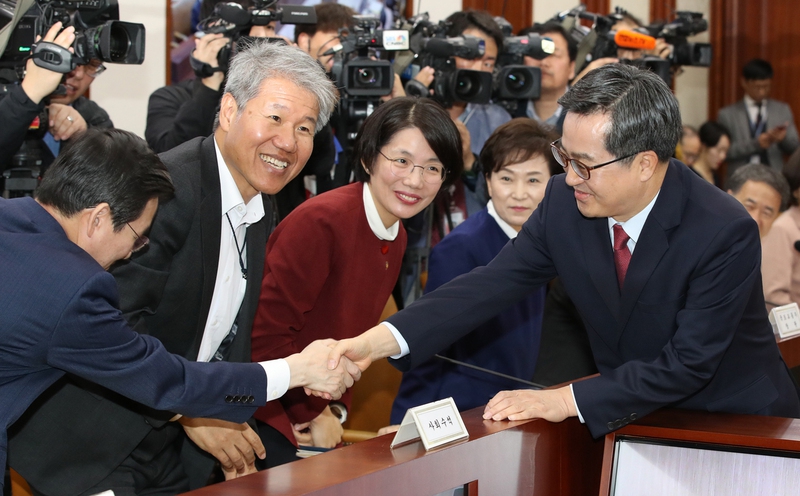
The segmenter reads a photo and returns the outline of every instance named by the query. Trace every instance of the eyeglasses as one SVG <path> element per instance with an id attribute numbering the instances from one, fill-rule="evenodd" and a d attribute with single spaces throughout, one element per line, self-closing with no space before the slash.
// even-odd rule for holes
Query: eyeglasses
<path id="1" fill-rule="evenodd" d="M 136 237 L 131 252 L 133 253 L 137 252 L 149 244 L 149 238 L 146 236 L 140 236 L 132 227 L 129 223 L 125 223 L 129 227 Z"/>
<path id="2" fill-rule="evenodd" d="M 379 154 L 390 162 L 390 170 L 393 175 L 401 178 L 409 176 L 412 170 L 416 168 L 420 168 L 422 177 L 425 182 L 431 184 L 438 184 L 443 181 L 447 171 L 442 165 L 438 164 L 417 165 L 405 158 L 389 158 L 379 150 Z"/>
<path id="3" fill-rule="evenodd" d="M 560 137 L 559 139 L 551 143 L 551 150 L 557 162 L 566 170 L 568 163 L 572 169 L 581 179 L 588 180 L 590 179 L 590 171 L 627 159 L 636 155 L 642 152 L 638 152 L 597 165 L 593 166 L 587 166 L 578 160 L 568 156 L 563 152 L 558 144 L 561 140 Z"/>
<path id="4" fill-rule="evenodd" d="M 104 72 L 107 68 L 99 61 L 95 59 L 86 64 L 81 66 L 87 76 L 94 78 L 98 76 Z"/>

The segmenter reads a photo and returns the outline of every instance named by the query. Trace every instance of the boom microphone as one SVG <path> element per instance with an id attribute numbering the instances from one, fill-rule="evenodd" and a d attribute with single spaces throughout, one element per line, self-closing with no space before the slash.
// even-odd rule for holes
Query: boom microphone
<path id="1" fill-rule="evenodd" d="M 619 48 L 623 48 L 637 50 L 653 50 L 656 46 L 656 38 L 630 30 L 618 30 L 614 36 L 614 41 Z"/>

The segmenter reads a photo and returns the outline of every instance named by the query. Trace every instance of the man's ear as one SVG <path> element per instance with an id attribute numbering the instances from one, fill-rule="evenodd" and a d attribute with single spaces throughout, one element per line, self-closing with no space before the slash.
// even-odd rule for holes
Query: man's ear
<path id="1" fill-rule="evenodd" d="M 637 157 L 638 165 L 640 177 L 643 182 L 649 180 L 654 174 L 659 163 L 658 157 L 654 151 L 648 150 L 649 151 L 641 152 Z"/>
<path id="2" fill-rule="evenodd" d="M 98 235 L 105 229 L 109 229 L 113 232 L 113 222 L 111 214 L 110 207 L 108 203 L 103 202 L 89 209 L 85 209 L 82 213 L 82 217 L 81 228 L 89 239 Z"/>
<path id="3" fill-rule="evenodd" d="M 222 98 L 220 103 L 219 120 L 219 128 L 227 133 L 230 129 L 231 124 L 236 117 L 238 110 L 238 106 L 233 96 L 229 93 L 225 93 Z"/>

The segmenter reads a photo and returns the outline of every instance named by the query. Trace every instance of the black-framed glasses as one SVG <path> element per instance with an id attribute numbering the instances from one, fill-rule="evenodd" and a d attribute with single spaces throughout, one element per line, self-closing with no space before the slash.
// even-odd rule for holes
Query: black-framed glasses
<path id="1" fill-rule="evenodd" d="M 149 244 L 149 238 L 143 235 L 139 235 L 132 227 L 129 223 L 125 223 L 129 227 L 136 237 L 132 248 L 131 252 L 134 253 L 140 250 Z"/>
<path id="2" fill-rule="evenodd" d="M 593 166 L 588 166 L 576 159 L 569 157 L 563 152 L 558 144 L 562 140 L 560 138 L 551 143 L 551 150 L 557 162 L 566 170 L 568 163 L 579 178 L 586 180 L 590 180 L 590 171 L 627 159 L 636 155 L 641 152 L 632 153 L 626 156 L 617 158 L 601 164 Z"/>
<path id="3" fill-rule="evenodd" d="M 96 59 L 92 59 L 89 63 L 82 66 L 84 71 L 87 76 L 94 78 L 98 76 L 104 72 L 107 68 L 100 61 Z"/>
<path id="4" fill-rule="evenodd" d="M 389 158 L 379 150 L 379 154 L 390 162 L 390 170 L 394 176 L 402 178 L 410 175 L 412 170 L 416 168 L 420 168 L 420 172 L 424 181 L 430 184 L 439 184 L 444 180 L 447 170 L 440 164 L 433 163 L 425 165 L 417 165 L 405 158 Z"/>

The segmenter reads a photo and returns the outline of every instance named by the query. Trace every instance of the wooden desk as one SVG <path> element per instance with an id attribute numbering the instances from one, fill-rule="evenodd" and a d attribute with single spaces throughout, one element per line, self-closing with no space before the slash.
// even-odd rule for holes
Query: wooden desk
<path id="1" fill-rule="evenodd" d="M 775 337 L 784 360 L 789 368 L 800 366 L 800 334 L 792 337 L 783 339 L 777 336 Z"/>
<path id="2" fill-rule="evenodd" d="M 419 496 L 433 494 L 469 484 L 469 496 L 520 495 L 560 496 L 598 494 L 604 440 L 594 441 L 586 428 L 574 417 L 556 425 L 543 420 L 512 422 L 483 421 L 481 407 L 464 413 L 463 417 L 470 436 L 469 440 L 427 452 L 419 441 L 392 450 L 389 446 L 394 435 L 387 435 L 251 475 L 240 479 L 211 486 L 189 493 L 193 496 L 223 495 L 228 496 L 271 495 L 386 495 Z"/>

